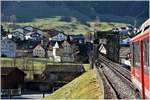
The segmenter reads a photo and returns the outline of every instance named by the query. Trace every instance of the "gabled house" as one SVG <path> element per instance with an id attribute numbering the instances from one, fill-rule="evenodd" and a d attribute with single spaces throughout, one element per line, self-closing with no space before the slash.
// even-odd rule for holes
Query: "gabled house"
<path id="1" fill-rule="evenodd" d="M 46 48 L 42 47 L 42 45 L 37 45 L 33 50 L 33 56 L 36 57 L 41 57 L 41 58 L 45 57 L 46 51 L 45 53 L 45 49 Z"/>
<path id="2" fill-rule="evenodd" d="M 26 74 L 21 70 L 16 67 L 1 67 L 1 88 L 4 89 L 14 89 L 21 88 L 21 87 L 24 82 L 24 78 Z"/>
<path id="3" fill-rule="evenodd" d="M 73 50 L 73 46 L 70 44 L 68 43 L 70 42 L 65 41 L 62 43 L 63 49 L 63 54 L 61 60 L 62 58 L 62 62 L 74 62 Z"/>
<path id="4" fill-rule="evenodd" d="M 1 42 L 1 57 L 3 55 L 4 56 L 11 57 L 15 57 L 16 53 L 16 43 L 10 39 L 9 40 L 6 36 L 6 38 L 3 38 Z"/>
<path id="5" fill-rule="evenodd" d="M 77 52 L 74 50 L 77 50 L 77 46 L 74 44 L 70 44 L 69 42 L 65 41 L 60 41 L 56 42 L 54 41 L 50 41 L 48 44 L 47 55 L 48 57 L 53 59 L 54 61 L 61 62 L 61 61 L 64 62 L 74 62 L 74 52 Z"/>
<path id="6" fill-rule="evenodd" d="M 63 51 L 64 54 L 72 54 L 73 53 L 73 49 L 71 44 L 69 42 L 65 41 L 62 43 L 62 45 L 64 50 Z"/>

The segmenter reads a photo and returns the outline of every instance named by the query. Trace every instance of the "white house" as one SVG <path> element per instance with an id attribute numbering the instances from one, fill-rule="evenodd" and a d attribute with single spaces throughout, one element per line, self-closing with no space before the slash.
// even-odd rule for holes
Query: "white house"
<path id="1" fill-rule="evenodd" d="M 41 45 L 37 45 L 33 50 L 33 56 L 36 57 L 34 56 L 38 57 L 42 57 L 40 58 L 45 57 L 45 53 L 46 55 L 45 50 Z"/>
<path id="2" fill-rule="evenodd" d="M 16 37 L 20 37 L 21 40 L 28 39 L 38 40 L 42 38 L 40 37 L 43 37 L 43 33 L 40 29 L 32 27 L 33 26 L 26 26 L 22 28 L 21 27 L 14 30 L 13 32 L 13 36 Z"/>
<path id="3" fill-rule="evenodd" d="M 18 31 L 14 31 L 13 33 L 12 31 L 12 36 L 16 38 L 21 38 L 19 39 L 24 40 L 25 39 L 25 35 L 22 33 Z"/>
<path id="4" fill-rule="evenodd" d="M 15 57 L 16 53 L 16 43 L 11 40 L 7 38 L 3 38 L 1 42 L 1 55 L 4 55 L 10 57 Z"/>
<path id="5" fill-rule="evenodd" d="M 104 54 L 106 54 L 106 49 L 103 44 L 101 44 L 99 49 L 99 53 L 100 52 Z"/>
<path id="6" fill-rule="evenodd" d="M 72 54 L 73 52 L 73 48 L 71 44 L 70 44 L 66 41 L 64 41 L 62 45 L 63 47 L 63 53 L 66 54 Z"/>
<path id="7" fill-rule="evenodd" d="M 67 36 L 63 33 L 58 33 L 58 34 L 51 38 L 50 39 L 50 40 L 55 41 L 60 41 L 67 40 Z"/>

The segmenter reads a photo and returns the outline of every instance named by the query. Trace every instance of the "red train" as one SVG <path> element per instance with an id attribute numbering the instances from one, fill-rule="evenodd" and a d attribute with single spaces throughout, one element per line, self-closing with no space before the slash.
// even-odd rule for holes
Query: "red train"
<path id="1" fill-rule="evenodd" d="M 130 40 L 131 56 L 130 54 L 131 60 L 131 74 L 133 83 L 135 86 L 137 94 L 140 94 L 143 99 L 148 98 L 150 98 L 150 70 L 149 59 L 150 61 L 149 57 L 150 57 L 149 51 L 150 45 L 149 41 L 150 37 L 150 19 L 149 19 L 145 22 L 144 23 L 141 27 L 138 35 L 137 35 Z"/>

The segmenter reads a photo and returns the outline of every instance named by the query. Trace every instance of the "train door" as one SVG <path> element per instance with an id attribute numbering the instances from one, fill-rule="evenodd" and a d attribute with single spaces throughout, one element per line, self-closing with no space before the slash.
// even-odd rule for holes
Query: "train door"
<path id="1" fill-rule="evenodd" d="M 143 50 L 144 52 L 144 48 L 143 45 L 144 47 L 143 40 L 141 40 L 140 43 L 140 66 L 141 76 L 140 74 L 141 78 L 140 76 L 141 80 L 141 88 L 142 86 L 141 90 L 142 98 L 145 99 L 145 89 L 144 76 L 144 55 Z"/>

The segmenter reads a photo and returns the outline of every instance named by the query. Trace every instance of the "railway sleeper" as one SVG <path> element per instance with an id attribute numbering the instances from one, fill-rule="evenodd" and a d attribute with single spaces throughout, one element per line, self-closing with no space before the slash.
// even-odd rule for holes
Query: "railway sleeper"
<path id="1" fill-rule="evenodd" d="M 111 84 L 106 77 L 106 76 L 103 71 L 99 68 L 98 67 L 99 74 L 102 78 L 104 87 L 104 99 L 118 99 L 118 95 L 116 91 L 116 89 L 115 91 Z"/>

